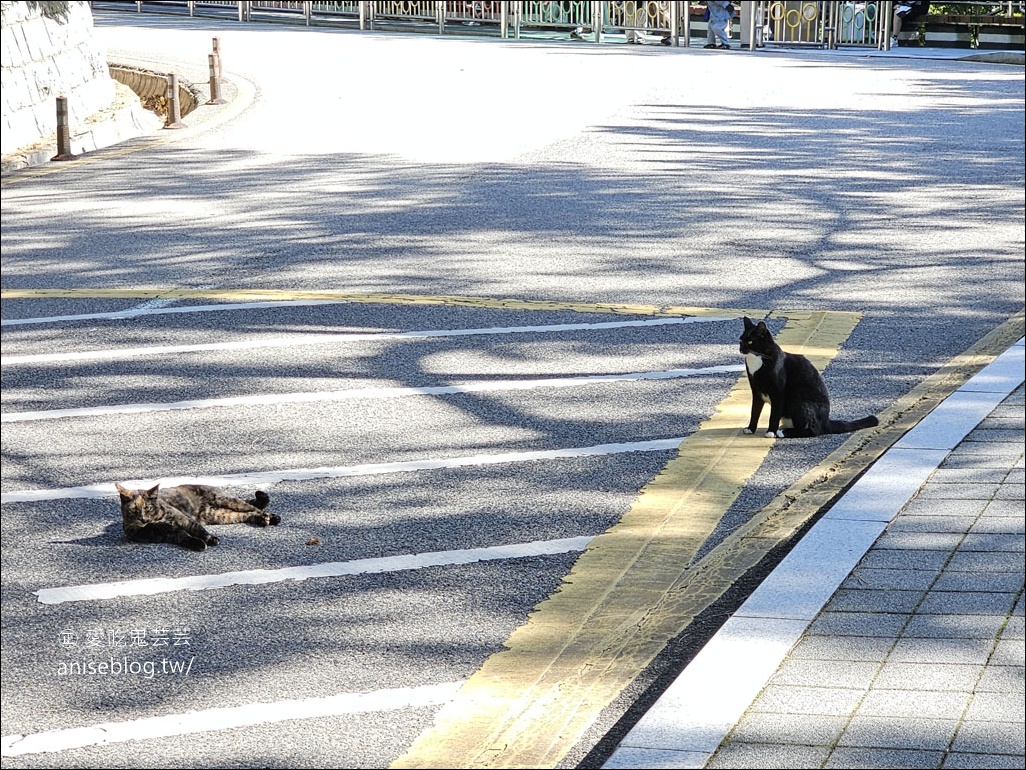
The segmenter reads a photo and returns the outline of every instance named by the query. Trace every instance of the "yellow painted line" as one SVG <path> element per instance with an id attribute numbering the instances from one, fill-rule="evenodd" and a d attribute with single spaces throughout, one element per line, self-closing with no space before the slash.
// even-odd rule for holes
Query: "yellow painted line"
<path id="1" fill-rule="evenodd" d="M 725 583 L 736 579 L 758 565 L 776 547 L 788 541 L 819 512 L 856 480 L 858 476 L 906 433 L 975 374 L 1023 336 L 1026 331 L 1026 313 L 1021 310 L 920 383 L 891 406 L 878 414 L 880 425 L 876 428 L 854 433 L 822 462 L 783 492 L 754 517 L 726 537 L 717 548 L 704 557 L 667 592 L 659 611 L 680 617 L 685 626 L 722 595 Z"/>
<path id="2" fill-rule="evenodd" d="M 154 288 L 105 289 L 91 288 L 69 289 L 6 289 L 0 292 L 0 298 L 4 301 L 22 299 L 154 299 L 248 301 L 329 301 L 376 304 L 433 305 L 528 311 L 564 311 L 668 317 L 696 316 L 700 317 L 741 316 L 766 317 L 770 311 L 750 308 L 713 308 L 678 306 L 667 307 L 633 304 L 568 302 L 445 295 L 425 295 L 325 290 L 224 289 Z"/>
<path id="3" fill-rule="evenodd" d="M 618 524 L 593 540 L 555 594 L 540 605 L 506 642 L 507 650 L 491 656 L 438 715 L 435 723 L 391 766 L 399 768 L 555 767 L 608 706 L 689 623 L 693 614 L 682 612 L 673 589 L 690 575 L 695 555 L 768 453 L 774 441 L 741 433 L 748 421 L 751 394 L 744 376 L 706 422 L 682 444 L 678 454 L 642 492 Z M 861 318 L 855 313 L 793 313 L 777 338 L 787 350 L 803 350 L 823 369 Z M 721 574 L 719 588 L 722 595 L 741 575 Z"/>

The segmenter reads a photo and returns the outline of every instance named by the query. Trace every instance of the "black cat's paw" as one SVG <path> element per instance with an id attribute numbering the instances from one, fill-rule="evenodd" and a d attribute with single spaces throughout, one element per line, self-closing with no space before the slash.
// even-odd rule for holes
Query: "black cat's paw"
<path id="1" fill-rule="evenodd" d="M 213 546 L 219 545 L 219 540 L 216 536 L 212 535 L 208 535 L 206 541 L 206 545 Z"/>
<path id="2" fill-rule="evenodd" d="M 746 427 L 743 429 L 743 433 L 747 435 L 753 434 L 755 432 L 752 428 Z"/>
<path id="3" fill-rule="evenodd" d="M 275 526 L 279 524 L 281 520 L 279 515 L 275 514 L 268 514 L 267 516 L 269 525 L 275 525 Z"/>
<path id="4" fill-rule="evenodd" d="M 254 493 L 254 499 L 248 501 L 249 504 L 262 510 L 262 509 L 266 508 L 269 503 L 269 497 L 266 492 L 259 490 Z"/>
<path id="5" fill-rule="evenodd" d="M 771 438 L 785 438 L 785 433 L 782 429 L 778 429 L 775 433 L 772 431 L 767 431 L 766 437 Z"/>
<path id="6" fill-rule="evenodd" d="M 205 541 L 198 538 L 190 538 L 183 543 L 189 549 L 200 553 L 206 549 L 207 545 Z"/>

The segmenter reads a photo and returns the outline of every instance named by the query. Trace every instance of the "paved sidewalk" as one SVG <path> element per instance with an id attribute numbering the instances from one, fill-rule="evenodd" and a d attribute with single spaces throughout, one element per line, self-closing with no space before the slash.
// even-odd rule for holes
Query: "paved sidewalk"
<path id="1" fill-rule="evenodd" d="M 603 767 L 690 768 L 856 767 L 861 768 L 1024 768 L 1024 431 L 1023 344 L 1021 340 L 949 398 L 888 451 L 810 531 L 700 653 L 626 737 Z"/>

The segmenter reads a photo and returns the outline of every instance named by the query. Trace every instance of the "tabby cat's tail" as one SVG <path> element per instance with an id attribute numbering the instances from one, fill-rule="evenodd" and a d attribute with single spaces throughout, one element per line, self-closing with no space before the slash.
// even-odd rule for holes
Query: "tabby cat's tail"
<path id="1" fill-rule="evenodd" d="M 830 420 L 828 425 L 829 429 L 829 433 L 834 434 L 847 433 L 876 426 L 880 423 L 878 419 L 874 414 L 854 421 Z"/>
<path id="2" fill-rule="evenodd" d="M 266 492 L 259 490 L 255 492 L 254 498 L 248 501 L 247 502 L 251 505 L 262 510 L 268 506 L 269 502 L 269 497 Z"/>

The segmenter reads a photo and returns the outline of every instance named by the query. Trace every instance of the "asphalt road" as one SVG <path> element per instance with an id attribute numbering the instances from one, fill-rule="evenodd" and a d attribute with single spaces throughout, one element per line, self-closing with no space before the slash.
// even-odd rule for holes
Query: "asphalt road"
<path id="1" fill-rule="evenodd" d="M 3 387 L 3 726 L 5 767 L 389 766 L 430 730 L 441 709 L 561 586 L 589 541 L 617 525 L 643 489 L 727 398 L 740 377 L 740 314 L 769 314 L 778 332 L 806 312 L 855 317 L 825 372 L 837 415 L 880 413 L 1023 307 L 1023 70 L 978 62 L 838 59 L 815 51 L 750 54 L 390 35 L 116 15 L 96 19 L 111 59 L 203 77 L 212 35 L 220 36 L 231 105 L 200 108 L 181 132 L 164 132 L 70 162 L 4 176 L 2 189 Z M 112 482 L 178 479 L 208 479 L 240 492 L 266 488 L 283 523 L 276 528 L 220 527 L 221 545 L 204 553 L 122 543 Z M 707 554 L 845 440 L 775 441 L 699 550 Z M 681 659 L 664 653 L 580 731 L 555 764 L 580 763 Z M 700 624 L 673 644 L 685 651 L 706 633 Z M 728 482 L 734 469 L 729 454 L 717 466 Z"/>

